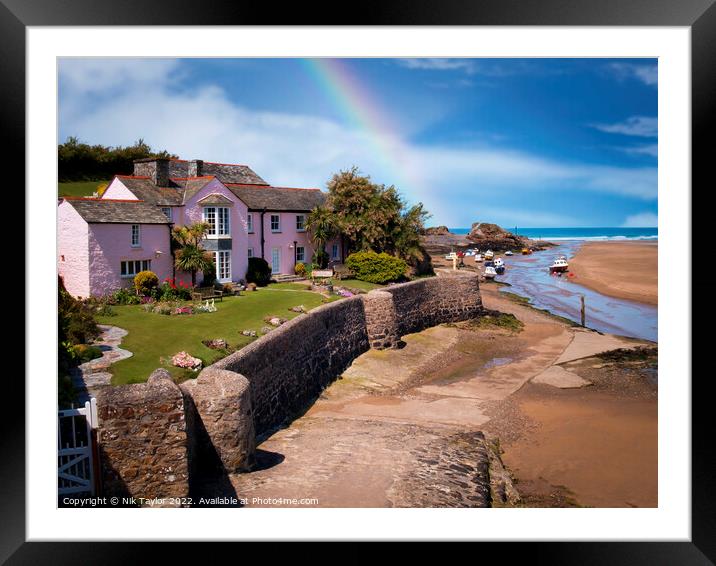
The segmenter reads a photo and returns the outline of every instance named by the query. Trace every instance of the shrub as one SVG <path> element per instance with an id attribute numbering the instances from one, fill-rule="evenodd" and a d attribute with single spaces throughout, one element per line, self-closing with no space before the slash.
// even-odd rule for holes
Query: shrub
<path id="1" fill-rule="evenodd" d="M 320 269 L 323 269 L 327 267 L 329 261 L 329 257 L 328 253 L 324 250 L 316 250 L 313 255 L 312 260 L 314 266 Z"/>
<path id="2" fill-rule="evenodd" d="M 301 262 L 299 262 L 295 265 L 294 270 L 296 275 L 303 277 L 307 276 L 306 275 L 307 270 L 305 264 Z"/>
<path id="3" fill-rule="evenodd" d="M 202 272 L 202 280 L 201 287 L 209 287 L 213 286 L 216 281 L 216 267 L 214 263 L 211 263 L 209 268 Z"/>
<path id="4" fill-rule="evenodd" d="M 153 290 L 157 288 L 159 283 L 158 277 L 153 271 L 140 271 L 134 278 L 134 285 L 137 293 L 143 296 L 151 296 Z"/>
<path id="5" fill-rule="evenodd" d="M 114 302 L 119 305 L 128 305 L 139 304 L 141 301 L 140 297 L 125 288 L 120 288 L 113 293 L 111 297 Z"/>
<path id="6" fill-rule="evenodd" d="M 76 344 L 85 343 L 99 336 L 100 332 L 93 315 L 93 308 L 89 305 L 72 297 L 66 290 L 61 279 L 59 279 L 58 295 L 58 337 L 60 343 L 67 341 L 72 344 Z"/>
<path id="7" fill-rule="evenodd" d="M 191 297 L 191 286 L 181 280 L 178 285 L 175 283 L 174 279 L 166 278 L 158 290 L 158 300 L 162 301 L 189 300 Z"/>
<path id="8" fill-rule="evenodd" d="M 102 352 L 99 347 L 85 344 L 77 344 L 72 346 L 72 351 L 74 359 L 81 364 L 97 358 L 102 357 Z"/>
<path id="9" fill-rule="evenodd" d="M 408 268 L 407 263 L 403 260 L 385 253 L 378 253 L 371 251 L 355 252 L 346 258 L 346 265 L 357 279 L 368 282 L 382 284 L 403 279 Z"/>
<path id="10" fill-rule="evenodd" d="M 265 286 L 270 282 L 271 276 L 271 269 L 265 259 L 256 257 L 251 257 L 248 262 L 248 268 L 246 274 L 246 278 L 247 282 L 256 284 L 260 286 Z"/>

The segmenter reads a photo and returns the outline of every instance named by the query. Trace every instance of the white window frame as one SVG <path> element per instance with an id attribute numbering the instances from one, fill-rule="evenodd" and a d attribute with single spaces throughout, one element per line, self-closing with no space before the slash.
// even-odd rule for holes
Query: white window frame
<path id="1" fill-rule="evenodd" d="M 299 263 L 297 262 L 305 263 L 305 254 L 306 250 L 305 246 L 296 246 L 296 262 Z"/>
<path id="2" fill-rule="evenodd" d="M 271 214 L 270 217 L 270 224 L 271 232 L 274 233 L 280 233 L 281 231 L 281 218 L 279 214 Z M 277 228 L 274 229 L 274 218 L 278 219 L 277 220 Z"/>
<path id="3" fill-rule="evenodd" d="M 232 250 L 220 250 L 215 252 L 214 253 L 214 258 L 216 269 L 216 276 L 218 281 L 222 283 L 227 283 L 232 281 L 231 251 Z M 220 260 L 221 254 L 225 254 L 226 261 L 227 265 L 227 274 L 222 278 L 222 269 L 220 266 Z"/>
<path id="4" fill-rule="evenodd" d="M 162 207 L 161 209 L 163 213 L 164 213 L 168 220 L 173 221 L 173 211 L 172 207 Z"/>
<path id="5" fill-rule="evenodd" d="M 140 260 L 120 260 L 120 278 L 125 279 L 129 279 L 134 278 L 135 275 L 141 271 L 151 270 L 151 259 L 144 259 Z"/>
<path id="6" fill-rule="evenodd" d="M 202 221 L 209 224 L 210 228 L 206 238 L 219 238 L 230 237 L 231 230 L 230 225 L 230 208 L 220 206 L 213 205 L 209 206 L 204 206 L 202 210 Z M 225 214 L 225 218 L 221 217 Z"/>
<path id="7" fill-rule="evenodd" d="M 131 224 L 131 248 L 141 248 L 141 224 Z M 136 242 L 135 239 L 135 228 L 136 230 Z"/>
<path id="8" fill-rule="evenodd" d="M 299 214 L 297 215 L 296 216 L 296 231 L 299 232 L 305 232 L 306 230 L 306 214 Z M 298 227 L 300 223 L 301 227 Z"/>
<path id="9" fill-rule="evenodd" d="M 253 249 L 254 248 L 250 247 L 248 249 L 248 258 L 250 258 L 254 257 L 253 253 Z"/>
<path id="10" fill-rule="evenodd" d="M 252 233 L 254 232 L 253 219 L 253 214 L 249 213 L 247 215 L 247 231 L 248 233 Z"/>

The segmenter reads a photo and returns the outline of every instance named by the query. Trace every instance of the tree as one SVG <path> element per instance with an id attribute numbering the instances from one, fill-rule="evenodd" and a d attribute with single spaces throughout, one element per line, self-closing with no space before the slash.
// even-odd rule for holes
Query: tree
<path id="1" fill-rule="evenodd" d="M 200 271 L 204 272 L 213 268 L 213 259 L 211 255 L 203 249 L 201 243 L 209 231 L 210 227 L 208 223 L 201 222 L 190 225 L 174 227 L 172 232 L 175 261 L 175 267 L 182 271 L 191 273 L 192 287 L 196 287 L 196 273 Z"/>
<path id="2" fill-rule="evenodd" d="M 330 211 L 334 228 L 342 234 L 347 244 L 349 254 L 356 251 L 372 250 L 378 253 L 384 252 L 407 259 L 421 256 L 420 235 L 424 227 L 424 222 L 429 216 L 421 202 L 409 208 L 394 186 L 379 185 L 371 182 L 370 177 L 362 175 L 356 167 L 352 168 L 334 175 L 328 183 L 329 195 L 326 206 Z"/>
<path id="3" fill-rule="evenodd" d="M 306 227 L 309 232 L 316 251 L 313 258 L 314 262 L 323 267 L 324 260 L 327 260 L 328 255 L 325 249 L 326 242 L 337 235 L 336 224 L 336 219 L 332 211 L 328 208 L 324 206 L 317 206 L 311 211 L 306 220 Z"/>

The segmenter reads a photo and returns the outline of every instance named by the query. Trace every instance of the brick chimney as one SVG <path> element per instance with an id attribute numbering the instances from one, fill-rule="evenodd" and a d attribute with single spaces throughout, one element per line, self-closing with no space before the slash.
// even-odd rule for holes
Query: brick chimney
<path id="1" fill-rule="evenodd" d="M 201 177 L 203 174 L 203 160 L 191 160 L 188 164 L 188 170 L 187 177 Z"/>
<path id="2" fill-rule="evenodd" d="M 170 186 L 169 181 L 169 159 L 165 158 L 146 158 L 142 159 L 134 160 L 134 176 L 146 176 L 150 178 L 155 185 L 162 187 L 166 187 Z"/>

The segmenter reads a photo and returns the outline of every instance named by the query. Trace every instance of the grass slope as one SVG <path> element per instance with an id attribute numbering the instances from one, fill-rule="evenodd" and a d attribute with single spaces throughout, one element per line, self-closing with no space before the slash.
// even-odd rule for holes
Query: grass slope
<path id="1" fill-rule="evenodd" d="M 171 316 L 145 312 L 140 305 L 112 307 L 117 316 L 98 317 L 98 323 L 122 327 L 129 332 L 120 346 L 132 352 L 134 356 L 111 365 L 113 376 L 112 383 L 116 385 L 146 381 L 150 373 L 158 367 L 166 367 L 176 379 L 185 377 L 185 370 L 160 363 L 160 358 L 169 357 L 180 351 L 185 351 L 203 360 L 206 366 L 221 358 L 222 354 L 203 345 L 202 340 L 222 338 L 228 342 L 229 346 L 239 349 L 253 340 L 241 334 L 242 330 L 250 329 L 259 332 L 262 327 L 267 325 L 263 319 L 267 316 L 277 316 L 288 319 L 299 315 L 289 310 L 292 306 L 304 305 L 307 310 L 321 305 L 322 299 L 320 294 L 303 291 L 262 289 L 256 292 L 248 292 L 239 297 L 227 297 L 221 302 L 216 303 L 217 311 L 213 313 Z"/>
<path id="2" fill-rule="evenodd" d="M 108 182 L 106 181 L 82 181 L 78 182 L 72 182 L 58 183 L 58 196 L 62 197 L 67 196 L 91 197 L 100 185 Z"/>

